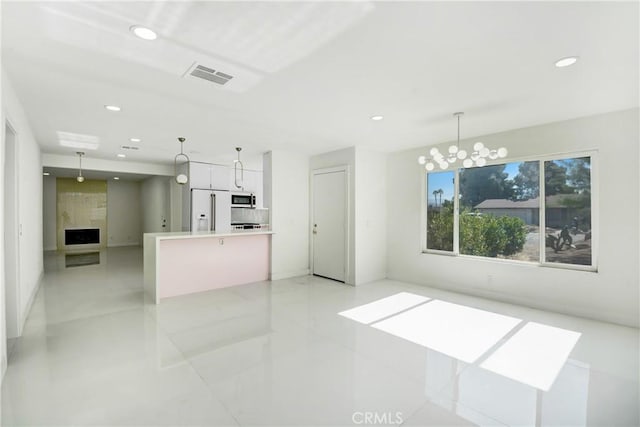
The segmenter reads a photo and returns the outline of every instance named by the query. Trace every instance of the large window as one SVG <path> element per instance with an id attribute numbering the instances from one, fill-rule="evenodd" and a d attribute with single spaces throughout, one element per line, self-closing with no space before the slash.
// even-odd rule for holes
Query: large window
<path id="1" fill-rule="evenodd" d="M 460 254 L 530 261 L 538 261 L 540 248 L 539 217 L 539 161 L 517 162 L 478 168 L 461 169 L 459 173 L 460 205 Z"/>
<path id="2" fill-rule="evenodd" d="M 558 159 L 522 161 L 473 168 L 463 168 L 452 171 L 427 173 L 427 191 L 426 198 L 427 229 L 426 250 L 448 251 L 453 254 L 570 266 L 579 265 L 593 267 L 591 213 L 592 194 L 591 187 L 591 156 Z"/>
<path id="3" fill-rule="evenodd" d="M 592 265 L 591 198 L 591 157 L 582 157 L 559 160 L 544 161 L 545 185 L 545 220 L 547 241 L 546 243 L 545 262 L 584 265 Z"/>
<path id="4" fill-rule="evenodd" d="M 452 252 L 454 245 L 453 237 L 454 235 L 454 185 L 455 173 L 451 171 L 446 172 L 431 173 L 427 175 L 427 234 L 430 236 L 427 242 L 428 249 Z"/>

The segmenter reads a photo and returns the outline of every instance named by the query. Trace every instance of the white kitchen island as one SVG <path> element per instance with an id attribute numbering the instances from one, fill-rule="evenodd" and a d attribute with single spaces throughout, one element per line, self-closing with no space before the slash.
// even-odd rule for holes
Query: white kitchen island
<path id="1" fill-rule="evenodd" d="M 162 299 L 177 296 L 248 283 L 268 280 L 270 265 L 270 240 L 273 232 L 262 230 L 219 232 L 194 232 L 148 233 L 144 234 L 144 288 L 147 295 L 155 304 L 159 304 Z"/>

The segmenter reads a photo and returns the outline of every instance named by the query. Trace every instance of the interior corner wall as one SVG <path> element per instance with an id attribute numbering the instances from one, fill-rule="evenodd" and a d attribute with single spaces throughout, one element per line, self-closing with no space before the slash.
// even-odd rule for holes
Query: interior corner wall
<path id="1" fill-rule="evenodd" d="M 386 154 L 377 152 L 356 146 L 355 157 L 355 246 L 355 284 L 358 285 L 386 278 L 387 246 L 387 203 L 387 159 Z"/>
<path id="2" fill-rule="evenodd" d="M 141 184 L 142 222 L 142 233 L 152 233 L 169 231 L 170 226 L 171 202 L 170 178 L 165 176 L 155 176 L 144 180 Z"/>
<path id="3" fill-rule="evenodd" d="M 639 116 L 640 110 L 633 109 L 498 133 L 462 141 L 461 146 L 470 146 L 473 141 L 481 140 L 490 146 L 506 146 L 509 151 L 509 157 L 514 159 L 534 156 L 597 150 L 594 162 L 598 172 L 592 185 L 598 193 L 598 211 L 599 245 L 595 249 L 598 255 L 598 273 L 505 262 L 472 257 L 456 257 L 422 253 L 421 233 L 422 191 L 425 170 L 417 165 L 417 157 L 424 154 L 430 147 L 390 154 L 388 162 L 387 221 L 388 254 L 387 274 L 389 278 L 436 287 L 558 312 L 639 327 L 639 265 L 640 215 L 638 186 L 640 181 L 638 164 Z M 442 152 L 448 144 L 438 145 Z"/>
<path id="4" fill-rule="evenodd" d="M 316 155 L 310 158 L 310 175 L 314 170 L 347 165 L 349 169 L 348 188 L 348 230 L 348 269 L 345 282 L 352 285 L 356 285 L 356 219 L 356 208 L 355 210 L 356 190 L 355 186 L 356 180 L 356 147 L 350 147 L 348 148 Z M 314 197 L 311 193 L 310 197 Z"/>
<path id="5" fill-rule="evenodd" d="M 135 181 L 117 180 L 107 180 L 107 244 L 109 247 L 128 246 L 138 246 L 142 244 L 142 219 L 140 191 L 141 186 L 140 182 Z"/>
<path id="6" fill-rule="evenodd" d="M 39 287 L 43 273 L 43 231 L 42 210 L 43 188 L 41 154 L 24 110 L 4 69 L 1 72 L 2 133 L 3 135 L 0 150 L 4 158 L 4 132 L 5 121 L 9 122 L 16 133 L 18 166 L 18 210 L 19 234 L 19 260 L 18 308 L 20 319 L 20 333 Z M 5 291 L 4 277 L 2 279 L 2 296 Z M 5 253 L 2 253 L 2 264 L 4 272 Z M 0 221 L 3 235 L 4 235 L 4 220 Z M 6 358 L 6 348 L 2 356 Z M 1 336 L 3 343 L 7 338 Z M 4 194 L 2 194 L 2 203 L 4 203 Z M 4 168 L 4 159 L 2 163 Z M 0 188 L 4 188 L 4 184 Z"/>
<path id="7" fill-rule="evenodd" d="M 264 206 L 269 209 L 271 227 L 274 232 L 271 238 L 271 279 L 275 280 L 309 274 L 309 156 L 289 151 L 276 150 L 264 154 L 263 161 L 263 168 Z"/>

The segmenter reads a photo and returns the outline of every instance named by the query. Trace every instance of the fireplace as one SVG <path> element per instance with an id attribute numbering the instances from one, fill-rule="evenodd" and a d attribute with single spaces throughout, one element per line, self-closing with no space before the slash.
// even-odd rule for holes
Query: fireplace
<path id="1" fill-rule="evenodd" d="M 81 229 L 65 229 L 65 245 L 75 245 L 96 244 L 100 243 L 100 228 L 83 228 Z"/>

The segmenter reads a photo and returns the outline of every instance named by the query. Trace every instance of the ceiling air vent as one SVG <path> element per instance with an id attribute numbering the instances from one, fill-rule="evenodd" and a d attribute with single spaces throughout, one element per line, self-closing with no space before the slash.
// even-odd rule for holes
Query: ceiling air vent
<path id="1" fill-rule="evenodd" d="M 231 80 L 233 76 L 213 69 L 205 66 L 194 64 L 190 70 L 189 69 L 189 74 L 192 76 L 203 79 L 222 85 L 224 85 Z"/>
<path id="2" fill-rule="evenodd" d="M 135 146 L 125 145 L 121 145 L 120 148 L 124 150 L 132 150 L 136 151 L 139 150 L 139 147 Z"/>

